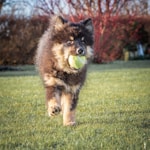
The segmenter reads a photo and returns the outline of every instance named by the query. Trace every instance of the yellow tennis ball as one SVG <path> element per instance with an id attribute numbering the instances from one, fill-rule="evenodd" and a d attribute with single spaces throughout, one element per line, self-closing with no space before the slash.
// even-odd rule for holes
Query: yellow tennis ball
<path id="1" fill-rule="evenodd" d="M 85 64 L 87 64 L 87 60 L 85 56 L 78 56 L 70 55 L 68 61 L 71 68 L 78 69 L 82 69 L 80 68 L 84 67 Z"/>

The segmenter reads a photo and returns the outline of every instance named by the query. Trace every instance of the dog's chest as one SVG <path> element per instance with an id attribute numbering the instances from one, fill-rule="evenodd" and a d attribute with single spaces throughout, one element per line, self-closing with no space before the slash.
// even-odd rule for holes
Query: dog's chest
<path id="1" fill-rule="evenodd" d="M 82 72 L 75 74 L 69 74 L 65 72 L 59 72 L 58 70 L 56 77 L 60 79 L 66 84 L 70 85 L 71 86 L 79 84 L 82 84 L 84 82 L 85 78 L 85 74 L 86 73 Z"/>

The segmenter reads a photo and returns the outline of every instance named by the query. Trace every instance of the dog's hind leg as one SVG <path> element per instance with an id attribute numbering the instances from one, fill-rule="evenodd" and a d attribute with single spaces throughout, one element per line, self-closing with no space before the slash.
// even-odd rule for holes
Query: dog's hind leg
<path id="1" fill-rule="evenodd" d="M 48 114 L 49 116 L 53 116 L 59 114 L 61 110 L 60 99 L 60 95 L 58 91 L 57 91 L 55 87 L 51 86 L 52 87 L 46 87 L 46 92 L 47 106 Z"/>
<path id="2" fill-rule="evenodd" d="M 77 100 L 73 94 L 69 93 L 63 93 L 61 97 L 62 108 L 63 116 L 63 124 L 66 126 L 71 126 L 76 124 L 75 119 L 75 109 L 77 104 Z"/>

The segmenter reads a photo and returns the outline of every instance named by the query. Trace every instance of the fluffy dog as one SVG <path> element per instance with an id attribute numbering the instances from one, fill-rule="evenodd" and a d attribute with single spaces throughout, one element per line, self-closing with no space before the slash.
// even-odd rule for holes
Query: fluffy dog
<path id="1" fill-rule="evenodd" d="M 87 67 L 89 61 L 93 56 L 93 48 L 92 50 L 94 40 L 93 39 L 93 27 L 91 19 L 87 19 L 77 23 L 73 23 L 66 20 L 60 16 L 56 16 L 51 19 L 49 27 L 40 40 L 39 43 L 36 56 L 36 65 L 44 85 L 46 92 L 46 100 L 47 108 L 49 116 L 57 115 L 62 110 L 63 118 L 63 124 L 67 126 L 68 125 L 75 125 L 75 111 L 77 104 L 80 90 L 84 83 L 86 77 Z M 68 62 L 69 55 L 78 56 L 86 56 L 87 61 L 82 68 L 76 69 L 70 66 Z"/>

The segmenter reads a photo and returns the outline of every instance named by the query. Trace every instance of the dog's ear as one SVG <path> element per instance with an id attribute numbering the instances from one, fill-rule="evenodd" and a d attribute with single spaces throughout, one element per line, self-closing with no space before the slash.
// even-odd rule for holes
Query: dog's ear
<path id="1" fill-rule="evenodd" d="M 81 22 L 89 32 L 93 33 L 94 30 L 93 25 L 91 18 L 87 18 L 89 19 L 84 20 Z"/>
<path id="2" fill-rule="evenodd" d="M 52 18 L 52 22 L 53 26 L 56 31 L 62 30 L 62 29 L 65 23 L 66 24 L 68 21 L 63 18 L 64 17 L 58 16 L 54 16 L 56 17 Z"/>

